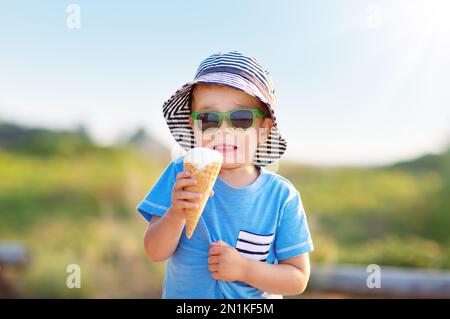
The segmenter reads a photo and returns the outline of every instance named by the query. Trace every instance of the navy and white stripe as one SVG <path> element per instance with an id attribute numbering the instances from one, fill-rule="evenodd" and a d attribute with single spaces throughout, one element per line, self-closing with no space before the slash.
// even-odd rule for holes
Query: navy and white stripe
<path id="1" fill-rule="evenodd" d="M 262 235 L 253 233 L 246 231 L 241 230 L 238 236 L 238 240 L 235 248 L 237 249 L 242 256 L 253 260 L 257 260 L 265 262 L 269 254 L 270 247 L 272 242 L 274 238 L 274 234 Z"/>
<path id="2" fill-rule="evenodd" d="M 282 156 L 286 149 L 287 145 L 286 141 L 282 138 L 278 130 L 274 109 L 276 101 L 275 90 L 270 75 L 262 66 L 258 59 L 246 56 L 236 51 L 226 53 L 220 53 L 214 54 L 204 60 L 198 68 L 194 80 L 185 84 L 168 100 L 163 104 L 163 113 L 172 134 L 177 142 L 186 150 L 195 147 L 195 141 L 194 133 L 189 124 L 190 106 L 190 101 L 192 88 L 195 83 L 211 83 L 225 85 L 247 92 L 247 93 L 260 99 L 267 107 L 273 120 L 273 127 L 266 142 L 257 148 L 254 160 L 254 164 L 260 166 L 265 166 L 277 160 Z"/>

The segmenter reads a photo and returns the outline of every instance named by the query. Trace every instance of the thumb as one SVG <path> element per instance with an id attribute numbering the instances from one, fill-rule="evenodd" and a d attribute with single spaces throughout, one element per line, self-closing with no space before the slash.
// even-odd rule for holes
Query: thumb
<path id="1" fill-rule="evenodd" d="M 230 245 L 225 242 L 221 240 L 218 240 L 217 243 L 219 246 L 226 247 L 230 247 Z"/>

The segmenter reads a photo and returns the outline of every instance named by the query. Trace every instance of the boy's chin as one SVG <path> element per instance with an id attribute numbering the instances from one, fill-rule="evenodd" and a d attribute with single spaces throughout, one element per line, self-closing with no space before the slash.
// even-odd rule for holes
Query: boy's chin
<path id="1" fill-rule="evenodd" d="M 253 164 L 252 162 L 245 162 L 227 161 L 222 163 L 222 168 L 225 169 L 232 169 Z"/>
<path id="2" fill-rule="evenodd" d="M 251 165 L 253 164 L 253 158 L 252 154 L 248 153 L 246 154 L 239 151 L 237 152 L 227 153 L 223 153 L 223 162 L 222 167 L 226 169 L 238 168 L 239 167 Z"/>

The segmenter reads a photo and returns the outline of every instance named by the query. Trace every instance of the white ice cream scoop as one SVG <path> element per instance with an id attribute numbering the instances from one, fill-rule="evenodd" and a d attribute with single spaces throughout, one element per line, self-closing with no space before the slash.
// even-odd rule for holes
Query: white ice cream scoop
<path id="1" fill-rule="evenodd" d="M 221 153 L 217 151 L 208 148 L 200 147 L 194 147 L 188 151 L 184 158 L 185 162 L 189 162 L 195 164 L 197 169 L 201 169 L 209 164 L 214 163 L 223 163 L 223 157 Z"/>

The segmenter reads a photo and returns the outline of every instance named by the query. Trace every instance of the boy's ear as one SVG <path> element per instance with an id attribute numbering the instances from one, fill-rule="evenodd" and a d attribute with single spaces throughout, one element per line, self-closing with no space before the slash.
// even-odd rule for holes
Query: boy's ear
<path id="1" fill-rule="evenodd" d="M 273 119 L 269 117 L 268 117 L 264 119 L 266 122 L 268 132 L 270 132 L 273 126 Z"/>
<path id="2" fill-rule="evenodd" d="M 264 144 L 268 138 L 269 135 L 273 126 L 273 119 L 269 117 L 268 117 L 264 119 L 261 126 L 261 129 L 263 129 L 262 134 L 260 134 L 261 139 L 259 145 Z"/>

